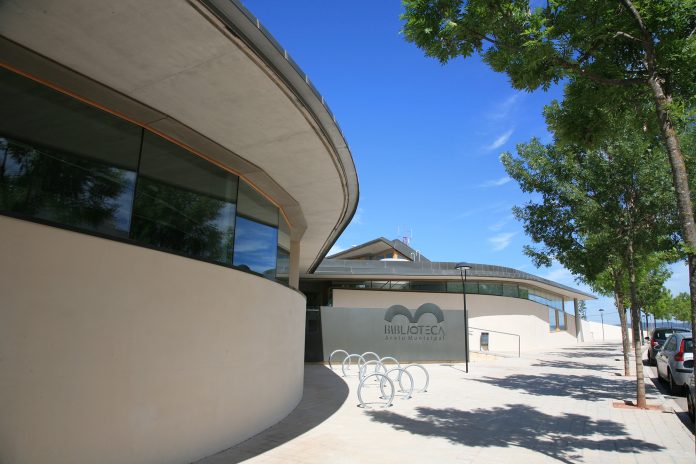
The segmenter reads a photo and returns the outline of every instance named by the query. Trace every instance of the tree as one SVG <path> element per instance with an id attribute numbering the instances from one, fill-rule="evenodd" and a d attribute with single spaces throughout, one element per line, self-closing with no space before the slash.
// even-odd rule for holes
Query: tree
<path id="1" fill-rule="evenodd" d="M 586 302 L 582 299 L 579 303 L 578 308 L 578 312 L 582 320 L 587 320 L 587 311 Z"/>
<path id="2" fill-rule="evenodd" d="M 618 310 L 622 314 L 624 283 L 627 279 L 633 331 L 634 352 L 636 357 L 636 394 L 638 407 L 645 407 L 645 391 L 642 364 L 642 349 L 638 323 L 640 305 L 639 290 L 648 273 L 641 271 L 646 256 L 657 251 L 670 250 L 675 244 L 673 209 L 674 200 L 666 164 L 652 153 L 657 149 L 649 138 L 630 130 L 620 134 L 597 150 L 589 150 L 567 144 L 545 146 L 536 141 L 519 145 L 517 159 L 506 153 L 501 157 L 507 173 L 518 182 L 523 191 L 538 194 L 540 198 L 514 210 L 517 217 L 523 221 L 525 231 L 541 248 L 526 247 L 526 252 L 539 264 L 546 264 L 555 259 L 588 282 L 595 282 L 600 274 L 610 268 Z"/>
<path id="3" fill-rule="evenodd" d="M 661 137 L 671 170 L 679 221 L 689 267 L 692 324 L 696 324 L 696 226 L 688 172 L 677 133 L 680 117 L 685 125 L 693 124 L 693 112 L 696 100 L 696 0 L 548 0 L 544 7 L 532 9 L 528 0 L 402 0 L 405 10 L 403 31 L 406 38 L 443 63 L 458 56 L 468 57 L 477 52 L 495 71 L 507 73 L 514 88 L 527 90 L 546 89 L 562 81 L 566 84 L 567 96 L 577 96 L 580 102 L 568 106 L 572 121 L 592 121 L 614 116 L 614 110 L 649 100 L 655 113 L 648 126 L 655 126 Z M 581 134 L 587 125 L 573 123 Z"/>
<path id="4" fill-rule="evenodd" d="M 672 299 L 671 304 L 672 310 L 671 314 L 673 318 L 679 321 L 688 321 L 690 318 L 690 298 L 687 293 L 681 292 Z"/>
<path id="5" fill-rule="evenodd" d="M 608 265 L 606 270 L 600 273 L 593 279 L 586 282 L 594 291 L 603 295 L 613 297 L 615 306 L 619 315 L 622 338 L 622 350 L 624 366 L 624 376 L 630 376 L 630 344 L 628 335 L 626 309 L 627 281 L 625 278 L 625 273 L 620 261 L 613 257 L 608 257 Z"/>

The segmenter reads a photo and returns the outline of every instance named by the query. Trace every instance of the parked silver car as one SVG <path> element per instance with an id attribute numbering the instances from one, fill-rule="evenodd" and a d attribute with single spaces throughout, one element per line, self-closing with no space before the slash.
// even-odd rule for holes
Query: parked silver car
<path id="1" fill-rule="evenodd" d="M 692 334 L 684 333 L 673 333 L 667 340 L 660 351 L 655 355 L 658 377 L 666 380 L 669 384 L 671 394 L 678 394 L 687 386 L 693 371 L 693 339 Z"/>

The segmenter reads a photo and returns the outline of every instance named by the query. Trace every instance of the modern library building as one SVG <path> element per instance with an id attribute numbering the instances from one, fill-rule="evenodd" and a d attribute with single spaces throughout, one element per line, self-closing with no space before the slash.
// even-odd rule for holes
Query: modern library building
<path id="1" fill-rule="evenodd" d="M 580 319 L 579 302 L 595 297 L 576 289 L 527 273 L 501 266 L 466 263 L 443 262 L 433 262 L 402 240 L 390 240 L 382 237 L 333 255 L 324 260 L 314 273 L 301 276 L 300 289 L 308 296 L 306 361 L 327 361 L 333 350 L 342 349 L 352 353 L 371 351 L 409 361 L 461 361 L 464 356 L 464 299 L 467 303 L 469 350 L 516 354 L 521 350 L 533 350 L 576 343 L 584 339 L 583 326 L 589 323 Z"/>
<path id="2" fill-rule="evenodd" d="M 108 463 L 187 463 L 226 449 L 273 425 L 292 411 L 303 395 L 303 361 L 324 361 L 333 349 L 371 350 L 408 359 L 463 360 L 462 294 L 468 292 L 472 350 L 510 351 L 574 342 L 580 335 L 577 314 L 566 314 L 567 303 L 592 297 L 576 290 L 508 268 L 472 264 L 465 287 L 454 263 L 433 263 L 402 241 L 381 238 L 324 259 L 351 219 L 358 203 L 358 181 L 350 150 L 326 102 L 291 57 L 237 0 L 114 1 L 96 0 L 0 2 L 0 362 L 0 462 L 17 464 Z"/>

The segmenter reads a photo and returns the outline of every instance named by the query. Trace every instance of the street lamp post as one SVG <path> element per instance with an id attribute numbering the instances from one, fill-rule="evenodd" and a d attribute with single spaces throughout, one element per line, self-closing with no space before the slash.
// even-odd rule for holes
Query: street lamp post
<path id="1" fill-rule="evenodd" d="M 604 309 L 599 309 L 600 315 L 601 317 L 602 327 L 603 341 L 605 341 L 604 325 L 603 320 L 603 315 Z"/>
<path id="2" fill-rule="evenodd" d="M 469 354 L 469 344 L 468 321 L 468 317 L 466 301 L 466 282 L 467 272 L 472 267 L 464 263 L 459 263 L 455 265 L 455 269 L 459 269 L 462 285 L 463 304 L 464 322 L 464 331 L 465 353 L 465 370 L 468 374 Z"/>

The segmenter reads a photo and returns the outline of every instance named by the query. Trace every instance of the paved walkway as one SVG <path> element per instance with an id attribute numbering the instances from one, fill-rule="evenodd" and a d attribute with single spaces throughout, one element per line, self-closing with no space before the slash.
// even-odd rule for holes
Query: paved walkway
<path id="1" fill-rule="evenodd" d="M 634 382 L 618 375 L 622 369 L 619 343 L 587 344 L 514 358 L 481 361 L 470 364 L 470 374 L 465 374 L 463 365 L 427 365 L 431 375 L 429 392 L 417 394 L 410 400 L 396 399 L 392 408 L 356 408 L 357 377 L 341 378 L 324 366 L 307 365 L 304 400 L 289 417 L 274 427 L 226 451 L 202 460 L 198 464 L 265 463 L 447 463 L 451 462 L 495 464 L 500 463 L 695 463 L 694 436 L 672 411 L 660 393 L 648 382 L 649 403 L 667 405 L 668 412 L 630 410 L 614 408 L 613 401 L 634 399 Z M 378 388 L 370 388 L 367 396 L 376 400 Z"/>

